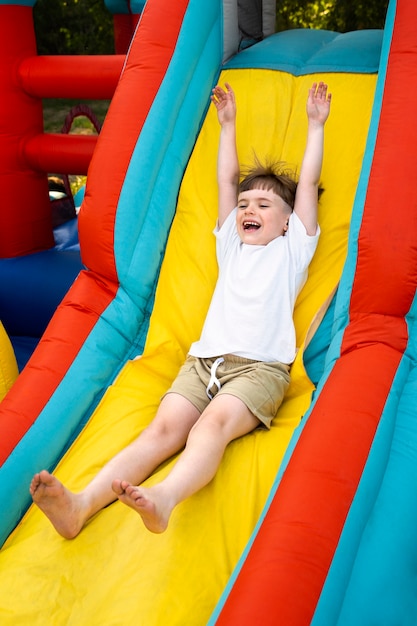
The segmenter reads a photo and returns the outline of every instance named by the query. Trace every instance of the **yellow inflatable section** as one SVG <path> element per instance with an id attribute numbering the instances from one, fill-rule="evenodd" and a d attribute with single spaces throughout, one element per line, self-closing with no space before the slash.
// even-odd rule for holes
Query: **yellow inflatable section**
<path id="1" fill-rule="evenodd" d="M 292 369 L 292 385 L 270 432 L 259 431 L 230 444 L 215 480 L 200 492 L 176 508 L 166 533 L 154 536 L 145 529 L 135 512 L 116 502 L 94 517 L 76 540 L 63 540 L 33 506 L 4 546 L 0 556 L 0 621 L 3 626 L 26 624 L 33 626 L 127 625 L 144 626 L 201 626 L 206 624 L 259 518 L 292 433 L 310 404 L 313 387 L 303 368 L 302 350 L 309 327 L 338 282 L 345 259 L 350 216 L 363 155 L 377 76 L 337 74 L 299 77 L 269 70 L 230 70 L 222 74 L 221 83 L 230 82 L 236 92 L 238 107 L 238 146 L 241 163 L 251 163 L 254 151 L 260 159 L 270 156 L 296 166 L 302 159 L 306 133 L 305 101 L 312 81 L 322 79 L 328 82 L 333 95 L 332 112 L 326 128 L 325 157 L 322 180 L 325 189 L 320 208 L 321 237 L 306 286 L 298 300 L 295 316 L 300 350 Z M 153 418 L 160 398 L 179 369 L 190 343 L 198 338 L 216 278 L 216 269 L 213 230 L 216 217 L 216 160 L 219 129 L 215 112 L 211 106 L 183 180 L 177 211 L 168 242 L 145 351 L 141 358 L 128 363 L 102 400 L 92 418 L 59 465 L 55 473 L 72 489 L 80 490 L 110 457 L 134 438 Z M 159 480 L 173 465 L 175 458 L 161 467 L 149 481 Z"/>
<path id="2" fill-rule="evenodd" d="M 0 321 L 0 402 L 1 402 L 15 381 L 18 375 L 18 367 L 12 345 L 2 323 Z"/>

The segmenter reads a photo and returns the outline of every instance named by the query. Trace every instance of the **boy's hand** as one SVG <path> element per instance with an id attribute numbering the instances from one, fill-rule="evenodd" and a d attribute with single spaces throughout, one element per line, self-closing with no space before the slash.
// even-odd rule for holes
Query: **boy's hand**
<path id="1" fill-rule="evenodd" d="M 326 92 L 328 88 L 327 84 L 320 82 L 318 86 L 315 82 L 309 90 L 307 102 L 307 114 L 309 121 L 324 125 L 329 115 L 331 100 L 331 94 Z"/>
<path id="2" fill-rule="evenodd" d="M 236 115 L 236 109 L 235 96 L 233 90 L 229 84 L 225 83 L 227 91 L 226 91 L 217 85 L 212 91 L 211 99 L 217 110 L 218 118 L 220 125 L 230 122 L 234 122 Z"/>

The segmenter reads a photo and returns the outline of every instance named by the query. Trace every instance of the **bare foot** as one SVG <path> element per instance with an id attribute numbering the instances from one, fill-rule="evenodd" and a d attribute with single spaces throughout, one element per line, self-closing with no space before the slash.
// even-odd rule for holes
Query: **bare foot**
<path id="1" fill-rule="evenodd" d="M 161 533 L 165 531 L 168 525 L 171 508 L 164 505 L 162 498 L 157 496 L 157 491 L 155 487 L 148 489 L 131 485 L 129 482 L 122 480 L 114 480 L 112 484 L 112 489 L 118 495 L 119 500 L 140 514 L 147 529 L 154 533 Z"/>
<path id="2" fill-rule="evenodd" d="M 34 503 L 39 507 L 48 518 L 60 535 L 67 539 L 71 539 L 78 535 L 84 524 L 85 520 L 79 501 L 78 495 L 71 492 L 54 476 L 45 470 L 42 471 L 33 477 L 29 490 Z"/>

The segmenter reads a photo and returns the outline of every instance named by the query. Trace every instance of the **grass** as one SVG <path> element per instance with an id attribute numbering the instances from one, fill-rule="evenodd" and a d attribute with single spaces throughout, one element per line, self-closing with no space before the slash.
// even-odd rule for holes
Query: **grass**
<path id="1" fill-rule="evenodd" d="M 66 99 L 48 99 L 43 101 L 44 123 L 44 131 L 48 133 L 61 133 L 67 116 L 76 105 L 81 104 L 86 105 L 102 125 L 109 106 L 109 101 L 93 100 L 87 100 L 83 101 Z M 74 118 L 69 132 L 76 134 L 96 134 L 95 128 L 89 118 L 83 115 Z M 69 177 L 72 193 L 75 194 L 81 187 L 85 185 L 86 177 L 78 174 L 71 174 Z"/>
<path id="2" fill-rule="evenodd" d="M 84 104 L 88 106 L 96 116 L 101 123 L 103 122 L 109 106 L 109 101 L 89 100 L 82 101 L 66 99 L 49 99 L 43 101 L 44 119 L 44 131 L 50 133 L 60 133 L 63 126 L 67 115 L 76 104 Z M 73 132 L 94 131 L 90 121 L 85 117 L 81 117 L 74 119 Z"/>

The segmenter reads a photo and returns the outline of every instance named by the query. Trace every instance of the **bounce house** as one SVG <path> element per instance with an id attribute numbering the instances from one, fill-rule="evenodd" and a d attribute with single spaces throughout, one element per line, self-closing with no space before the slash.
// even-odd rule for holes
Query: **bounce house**
<path id="1" fill-rule="evenodd" d="M 80 256 L 69 273 L 65 292 L 34 351 L 0 405 L 1 483 L 0 620 L 3 625 L 86 624 L 160 626 L 218 624 L 237 625 L 416 625 L 417 615 L 415 523 L 417 519 L 417 381 L 414 333 L 417 274 L 417 209 L 412 188 L 417 136 L 415 109 L 417 97 L 417 6 L 413 0 L 391 0 L 384 29 L 343 33 L 315 30 L 274 31 L 274 4 L 228 0 L 149 0 L 143 8 L 115 0 L 108 5 L 116 14 L 142 14 L 126 55 L 116 55 L 110 74 L 121 71 L 102 130 L 90 152 L 86 190 L 78 221 Z M 296 167 L 302 158 L 306 127 L 305 105 L 308 88 L 315 79 L 328 82 L 333 96 L 332 113 L 327 124 L 319 217 L 322 235 L 295 311 L 298 352 L 292 368 L 290 388 L 269 432 L 257 431 L 230 444 L 214 481 L 176 508 L 166 532 L 157 536 L 145 530 L 136 513 L 117 501 L 95 516 L 73 541 L 64 540 L 30 501 L 28 488 L 32 475 L 43 467 L 51 470 L 73 490 L 80 490 L 107 460 L 139 434 L 154 416 L 159 400 L 176 374 L 192 341 L 198 338 L 216 278 L 213 230 L 216 217 L 216 161 L 219 127 L 209 98 L 214 84 L 229 82 L 235 90 L 238 106 L 238 149 L 241 163 L 249 163 L 254 155 L 278 158 Z M 19 195 L 11 192 L 0 214 L 4 266 L 33 261 L 37 255 L 57 255 L 46 207 L 24 202 L 24 215 L 12 205 Z M 27 43 L 26 57 L 11 59 L 11 51 L 2 50 L 5 67 L 15 67 L 10 99 L 30 75 L 38 86 L 43 61 L 33 51 L 32 1 L 0 2 L 0 31 Z M 49 139 L 36 124 L 29 129 L 14 161 L 2 162 L 2 175 L 19 172 L 21 189 L 45 197 Z M 176 460 L 172 459 L 156 471 L 149 484 L 165 475 Z M 28 106 L 41 106 L 34 92 L 26 96 Z M 19 239 L 28 218 L 34 225 Z"/>

